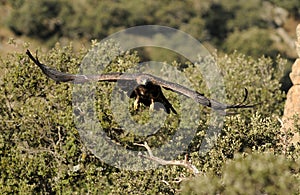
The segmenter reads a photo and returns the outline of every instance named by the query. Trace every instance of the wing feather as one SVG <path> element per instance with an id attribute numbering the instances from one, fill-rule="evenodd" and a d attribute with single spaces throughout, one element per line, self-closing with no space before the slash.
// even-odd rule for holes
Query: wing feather
<path id="1" fill-rule="evenodd" d="M 128 74 L 118 73 L 120 72 L 115 73 L 111 73 L 94 75 L 84 75 L 74 74 L 64 73 L 56 70 L 41 63 L 40 62 L 36 56 L 36 58 L 31 54 L 29 50 L 27 50 L 26 53 L 29 57 L 42 71 L 45 75 L 54 80 L 58 82 L 65 82 L 78 83 L 76 84 L 82 83 L 98 81 L 108 81 L 115 82 L 118 80 L 135 80 L 135 79 L 134 75 Z"/>
<path id="2" fill-rule="evenodd" d="M 115 82 L 120 80 L 129 81 L 133 81 L 138 84 L 142 84 L 141 81 L 146 79 L 151 81 L 153 84 L 183 95 L 192 99 L 196 102 L 205 106 L 211 107 L 216 110 L 224 110 L 228 108 L 248 108 L 256 105 L 247 105 L 243 103 L 247 100 L 248 93 L 247 89 L 245 89 L 245 94 L 244 99 L 241 103 L 233 105 L 225 104 L 219 102 L 213 99 L 209 99 L 202 94 L 196 91 L 194 91 L 186 87 L 179 84 L 167 81 L 149 74 L 140 73 L 126 74 L 118 72 L 114 73 L 101 74 L 95 75 L 79 75 L 60 72 L 55 69 L 49 67 L 39 62 L 38 58 L 33 57 L 28 49 L 26 53 L 32 61 L 43 71 L 43 73 L 52 79 L 59 82 L 63 82 L 82 83 L 100 81 L 106 81 Z"/>
<path id="3" fill-rule="evenodd" d="M 241 103 L 237 104 L 229 105 L 231 104 L 225 104 L 217 101 L 213 99 L 210 99 L 206 97 L 202 94 L 196 91 L 194 91 L 184 86 L 164 80 L 154 76 L 150 75 L 148 75 L 150 80 L 154 84 L 159 85 L 164 88 L 186 96 L 192 99 L 196 102 L 202 104 L 202 105 L 210 107 L 216 110 L 224 110 L 230 108 L 249 108 L 255 106 L 253 105 L 247 105 L 243 103 L 247 100 L 248 92 L 246 88 L 245 90 L 245 95 L 243 100 Z"/>

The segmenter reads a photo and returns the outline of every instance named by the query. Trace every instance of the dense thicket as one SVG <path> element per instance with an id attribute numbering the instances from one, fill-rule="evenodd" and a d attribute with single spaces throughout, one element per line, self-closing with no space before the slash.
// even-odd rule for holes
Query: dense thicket
<path id="1" fill-rule="evenodd" d="M 40 193 L 45 194 L 61 193 L 66 194 L 141 194 L 173 194 L 180 191 L 185 194 L 208 192 L 217 192 L 225 194 L 239 193 L 247 191 L 255 193 L 272 193 L 287 191 L 291 193 L 299 193 L 299 163 L 300 145 L 287 145 L 289 136 L 281 132 L 278 118 L 282 115 L 284 94 L 280 90 L 279 79 L 283 73 L 280 68 L 287 62 L 280 58 L 274 60 L 267 58 L 254 59 L 237 53 L 230 55 L 221 55 L 217 58 L 225 81 L 227 102 L 238 102 L 245 86 L 249 91 L 249 101 L 253 103 L 260 102 L 261 104 L 252 109 L 239 110 L 237 114 L 225 117 L 225 124 L 217 136 L 213 146 L 207 153 L 198 153 L 208 125 L 209 109 L 198 106 L 201 113 L 195 135 L 188 148 L 183 148 L 182 154 L 177 155 L 174 159 L 183 159 L 185 154 L 189 153 L 189 159 L 200 171 L 199 176 L 191 180 L 194 176 L 184 168 L 175 166 L 164 166 L 146 171 L 132 171 L 119 169 L 107 164 L 93 155 L 85 145 L 78 132 L 78 126 L 74 121 L 72 94 L 74 85 L 66 83 L 57 83 L 45 77 L 41 72 L 28 58 L 24 53 L 15 53 L 1 59 L 1 69 L 5 71 L 0 84 L 1 93 L 0 98 L 0 188 L 1 194 L 11 193 L 32 194 Z M 177 129 L 181 110 L 178 110 L 179 116 L 170 115 L 161 129 L 153 136 L 146 137 L 121 129 L 115 119 L 116 115 L 112 115 L 110 104 L 111 90 L 114 85 L 104 83 L 96 85 L 99 91 L 96 95 L 97 116 L 107 136 L 114 142 L 130 150 L 144 150 L 132 144 L 147 141 L 150 147 L 159 147 L 163 145 L 165 140 L 169 140 Z M 65 72 L 76 73 L 86 50 L 74 54 L 72 46 L 61 48 L 58 44 L 55 48 L 44 54 L 40 51 L 38 55 L 41 62 Z M 206 88 L 200 73 L 192 64 L 181 66 L 177 63 L 173 63 L 173 67 L 180 67 L 185 76 L 191 80 L 195 89 L 209 96 L 209 92 Z M 120 53 L 120 57 L 112 61 L 107 71 L 122 71 L 135 65 L 139 60 L 137 53 Z M 145 108 L 138 113 L 130 111 L 132 115 L 138 122 L 145 123 L 149 118 L 149 111 Z M 164 91 L 176 109 L 179 108 L 178 96 Z M 119 51 L 117 47 L 110 47 L 108 51 L 115 52 Z M 132 101 L 126 107 L 132 109 Z M 175 182 L 184 178 L 185 182 Z M 200 63 L 205 65 L 206 61 Z"/>

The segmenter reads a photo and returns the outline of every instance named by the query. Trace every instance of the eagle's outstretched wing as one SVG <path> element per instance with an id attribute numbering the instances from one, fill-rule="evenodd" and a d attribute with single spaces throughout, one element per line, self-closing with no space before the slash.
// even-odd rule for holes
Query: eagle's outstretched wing
<path id="1" fill-rule="evenodd" d="M 167 81 L 151 75 L 149 79 L 150 79 L 153 84 L 158 85 L 168 90 L 170 90 L 186 96 L 192 99 L 196 102 L 202 104 L 202 105 L 210 107 L 216 110 L 224 110 L 230 108 L 249 108 L 254 106 L 256 105 L 250 105 L 244 104 L 248 96 L 248 91 L 245 87 L 245 93 L 243 101 L 242 101 L 238 104 L 233 104 L 233 105 L 221 103 L 213 99 L 210 99 L 206 97 L 202 94 L 196 91 L 194 91 L 188 88 L 178 84 Z"/>
<path id="2" fill-rule="evenodd" d="M 82 83 L 91 82 L 102 81 L 106 81 L 115 82 L 120 80 L 129 81 L 135 81 L 138 86 L 147 86 L 147 82 L 149 82 L 153 85 L 159 86 L 172 91 L 183 95 L 192 99 L 196 102 L 205 106 L 211 107 L 216 110 L 224 110 L 230 108 L 247 108 L 255 106 L 253 105 L 248 105 L 243 103 L 247 100 L 248 92 L 245 88 L 245 94 L 244 99 L 241 103 L 232 105 L 226 104 L 221 103 L 213 99 L 208 98 L 198 92 L 176 83 L 170 82 L 149 74 L 140 73 L 136 73 L 128 74 L 118 72 L 114 73 L 110 73 L 93 75 L 78 75 L 60 72 L 39 62 L 38 57 L 34 58 L 28 49 L 26 53 L 32 61 L 37 65 L 38 65 L 45 75 L 54 80 L 60 82 Z"/>
<path id="3" fill-rule="evenodd" d="M 39 67 L 45 75 L 54 80 L 58 82 L 62 82 L 81 83 L 97 81 L 110 81 L 115 82 L 119 80 L 122 75 L 122 79 L 123 80 L 131 80 L 135 79 L 131 77 L 134 75 L 123 76 L 123 73 L 112 73 L 93 75 L 81 75 L 65 73 L 56 70 L 43 64 L 39 61 L 37 56 L 33 58 L 33 56 L 29 50 L 27 50 L 26 53 L 29 57 L 35 64 L 39 66 Z"/>

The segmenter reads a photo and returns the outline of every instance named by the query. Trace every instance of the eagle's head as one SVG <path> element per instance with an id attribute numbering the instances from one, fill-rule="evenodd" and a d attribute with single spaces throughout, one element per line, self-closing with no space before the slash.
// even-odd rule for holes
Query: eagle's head
<path id="1" fill-rule="evenodd" d="M 142 75 L 144 76 L 141 76 L 138 78 L 137 79 L 138 84 L 140 85 L 144 85 L 144 86 L 148 85 L 152 83 L 150 78 L 148 76 Z"/>

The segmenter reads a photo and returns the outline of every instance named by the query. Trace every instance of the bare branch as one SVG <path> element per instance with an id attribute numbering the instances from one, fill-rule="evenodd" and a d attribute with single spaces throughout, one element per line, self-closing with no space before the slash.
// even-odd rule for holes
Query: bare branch
<path id="1" fill-rule="evenodd" d="M 284 121 L 283 123 L 282 119 L 280 119 L 277 115 L 277 119 L 281 125 L 282 128 L 284 128 Z"/>
<path id="2" fill-rule="evenodd" d="M 198 169 L 188 161 L 188 156 L 186 155 L 184 160 L 165 160 L 158 157 L 154 156 L 151 149 L 147 143 L 148 142 L 144 142 L 144 144 L 139 144 L 135 143 L 134 145 L 141 146 L 147 149 L 148 155 L 138 154 L 144 158 L 157 162 L 159 164 L 164 165 L 168 165 L 181 166 L 186 168 L 190 171 L 195 175 L 197 175 L 200 173 Z"/>

